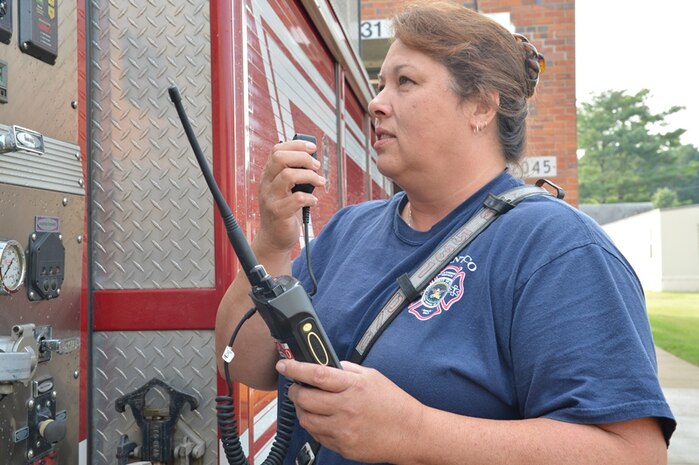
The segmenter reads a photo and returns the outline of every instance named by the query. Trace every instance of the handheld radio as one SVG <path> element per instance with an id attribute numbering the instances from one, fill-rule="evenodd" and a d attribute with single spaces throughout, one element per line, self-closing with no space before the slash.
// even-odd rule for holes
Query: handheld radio
<path id="1" fill-rule="evenodd" d="M 281 357 L 340 368 L 340 363 L 314 310 L 308 294 L 298 281 L 291 276 L 271 277 L 257 260 L 249 244 L 216 183 L 186 115 L 178 88 L 173 86 L 168 89 L 170 97 L 175 106 L 192 149 L 221 215 L 231 244 L 251 285 L 250 295 L 254 304 L 270 331 L 271 336 L 275 339 Z M 313 136 L 296 135 L 295 138 L 315 142 Z M 310 185 L 300 185 L 295 188 L 306 191 L 314 189 Z"/>
<path id="2" fill-rule="evenodd" d="M 310 184 L 299 184 L 294 186 L 290 191 L 294 192 L 300 191 L 311 194 L 314 190 L 314 186 Z M 318 142 L 314 136 L 302 134 L 295 134 L 291 140 L 303 140 L 315 144 Z M 317 153 L 315 152 L 310 155 L 315 159 L 317 159 Z M 305 209 L 310 207 L 304 207 Z"/>

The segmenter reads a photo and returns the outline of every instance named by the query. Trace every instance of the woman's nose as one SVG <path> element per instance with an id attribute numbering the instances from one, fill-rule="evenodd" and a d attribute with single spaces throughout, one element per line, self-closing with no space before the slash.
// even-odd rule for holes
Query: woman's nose
<path id="1" fill-rule="evenodd" d="M 369 112 L 372 117 L 377 118 L 381 116 L 386 116 L 388 113 L 388 107 L 385 101 L 385 98 L 382 92 L 383 91 L 379 91 L 373 99 L 369 103 L 368 108 Z"/>

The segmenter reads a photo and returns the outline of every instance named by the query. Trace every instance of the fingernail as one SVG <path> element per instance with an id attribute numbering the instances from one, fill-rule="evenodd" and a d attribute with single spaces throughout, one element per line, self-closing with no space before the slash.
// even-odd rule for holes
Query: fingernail
<path id="1" fill-rule="evenodd" d="M 316 145 L 310 142 L 306 142 L 306 147 L 308 151 L 315 151 L 316 149 Z"/>
<path id="2" fill-rule="evenodd" d="M 319 176 L 319 180 L 323 186 L 324 185 L 326 184 L 326 178 L 321 176 L 320 178 Z"/>

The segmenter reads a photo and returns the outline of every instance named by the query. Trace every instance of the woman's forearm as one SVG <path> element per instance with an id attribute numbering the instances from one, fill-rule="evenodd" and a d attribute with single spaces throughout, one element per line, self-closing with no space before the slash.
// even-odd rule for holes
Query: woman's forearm
<path id="1" fill-rule="evenodd" d="M 269 330 L 259 314 L 255 314 L 242 327 L 233 346 L 235 356 L 229 368 L 234 379 L 257 389 L 270 390 L 276 389 L 277 374 L 273 367 L 279 357 Z M 221 355 L 228 344 L 235 327 L 244 315 L 254 305 L 249 297 L 250 285 L 244 273 L 240 270 L 220 303 L 217 314 L 215 332 L 217 361 L 219 370 L 223 373 L 223 362 Z M 259 261 L 271 276 L 278 276 L 282 274 L 290 274 L 290 253 L 281 251 L 270 250 L 256 241 L 253 248 Z"/>
<path id="2" fill-rule="evenodd" d="M 657 419 L 648 418 L 602 425 L 588 425 L 568 423 L 544 418 L 506 421 L 466 417 L 428 408 L 419 415 L 420 425 L 411 439 L 405 441 L 404 455 L 397 463 L 404 465 L 460 465 L 481 464 L 496 465 L 500 464 L 515 465 L 519 464 L 554 465 L 663 465 L 667 463 L 667 450 Z"/>

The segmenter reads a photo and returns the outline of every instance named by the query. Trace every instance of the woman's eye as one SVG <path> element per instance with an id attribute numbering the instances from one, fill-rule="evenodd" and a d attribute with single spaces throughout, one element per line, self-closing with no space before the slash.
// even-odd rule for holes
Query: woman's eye
<path id="1" fill-rule="evenodd" d="M 405 76 L 400 76 L 398 80 L 399 84 L 402 85 L 410 83 L 411 83 L 415 82 L 413 81 L 409 78 Z"/>

